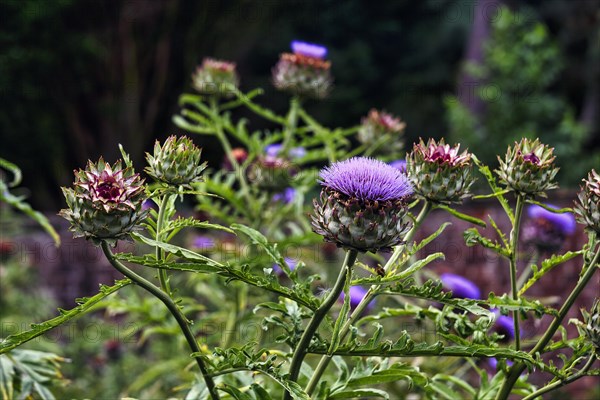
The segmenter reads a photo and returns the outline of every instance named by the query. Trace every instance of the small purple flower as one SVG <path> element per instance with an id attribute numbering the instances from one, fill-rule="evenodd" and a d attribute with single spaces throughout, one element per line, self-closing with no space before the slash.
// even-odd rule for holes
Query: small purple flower
<path id="1" fill-rule="evenodd" d="M 288 257 L 284 257 L 284 259 L 286 263 L 289 267 L 292 272 L 295 269 L 297 264 L 297 260 L 293 258 Z M 283 270 L 282 269 L 278 264 L 274 263 L 272 266 L 273 272 L 277 274 L 283 274 Z"/>
<path id="2" fill-rule="evenodd" d="M 157 206 L 155 202 L 151 199 L 146 199 L 142 204 L 142 210 L 158 209 L 157 208 Z"/>
<path id="3" fill-rule="evenodd" d="M 400 160 L 396 160 L 389 163 L 389 165 L 397 169 L 404 174 L 406 174 L 407 170 L 406 167 L 406 160 L 402 159 L 398 159 Z"/>
<path id="4" fill-rule="evenodd" d="M 300 41 L 291 41 L 291 48 L 294 54 L 320 59 L 324 59 L 327 54 L 327 49 L 326 47 L 315 44 L 308 43 Z"/>
<path id="5" fill-rule="evenodd" d="M 496 357 L 492 357 L 488 359 L 488 363 L 491 368 L 497 370 L 498 360 Z M 513 365 L 513 362 L 510 360 L 506 360 L 506 365 L 509 367 Z"/>
<path id="6" fill-rule="evenodd" d="M 413 189 L 406 176 L 395 168 L 381 161 L 363 157 L 354 157 L 347 160 L 335 163 L 320 172 L 320 182 L 322 186 L 345 195 L 359 200 L 376 201 L 383 201 L 404 199 L 413 193 Z"/>
<path id="7" fill-rule="evenodd" d="M 296 189 L 295 189 L 291 187 L 287 187 L 283 192 L 274 194 L 272 198 L 273 202 L 282 202 L 285 204 L 291 204 L 294 200 L 296 196 Z"/>
<path id="8" fill-rule="evenodd" d="M 267 157 L 278 157 L 283 149 L 283 144 L 271 144 L 265 147 L 265 153 Z M 294 159 L 303 158 L 306 154 L 306 149 L 302 147 L 296 147 L 290 149 L 288 153 L 290 158 Z"/>
<path id="9" fill-rule="evenodd" d="M 528 209 L 528 216 L 532 219 L 542 219 L 549 222 L 558 230 L 566 236 L 572 235 L 575 231 L 576 227 L 576 223 L 574 217 L 571 213 L 554 213 L 545 209 L 538 205 L 531 205 Z M 554 205 L 547 204 L 548 207 L 555 209 L 559 209 L 560 208 Z"/>
<path id="10" fill-rule="evenodd" d="M 445 273 L 440 275 L 443 287 L 445 289 L 452 291 L 452 297 L 457 298 L 477 299 L 481 299 L 481 292 L 479 288 L 471 281 L 459 275 L 454 274 L 450 273 Z"/>
<path id="11" fill-rule="evenodd" d="M 211 238 L 209 236 L 203 235 L 196 235 L 192 241 L 192 246 L 197 249 L 199 249 L 203 251 L 206 251 L 214 248 L 215 246 L 215 241 Z"/>
<path id="12" fill-rule="evenodd" d="M 367 293 L 366 289 L 360 286 L 351 286 L 349 290 L 350 304 L 351 310 L 355 310 L 356 308 Z M 343 291 L 340 296 L 340 301 L 344 301 L 345 295 Z M 367 309 L 371 309 L 373 306 L 373 300 L 367 307 Z"/>

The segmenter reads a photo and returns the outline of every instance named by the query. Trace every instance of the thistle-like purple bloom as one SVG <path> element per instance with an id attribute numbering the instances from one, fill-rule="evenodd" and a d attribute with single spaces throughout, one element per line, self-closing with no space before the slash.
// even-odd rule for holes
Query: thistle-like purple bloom
<path id="1" fill-rule="evenodd" d="M 477 299 L 481 299 L 481 292 L 479 288 L 471 281 L 459 275 L 448 273 L 440 274 L 440 278 L 442 282 L 443 288 L 452 291 L 452 297 L 458 298 Z"/>
<path id="2" fill-rule="evenodd" d="M 323 187 L 320 198 L 321 204 L 314 200 L 315 212 L 312 225 L 315 232 L 323 236 L 325 240 L 334 243 L 338 246 L 363 252 L 368 251 L 375 252 L 379 250 L 387 251 L 401 242 L 409 224 L 405 219 L 407 213 L 406 200 L 413 190 L 406 175 L 384 162 L 369 158 L 357 157 L 335 163 L 320 172 L 320 182 Z"/>
<path id="3" fill-rule="evenodd" d="M 289 204 L 293 202 L 296 196 L 296 189 L 295 189 L 291 187 L 287 187 L 283 192 L 274 194 L 272 198 L 273 202 L 282 202 L 285 204 Z"/>
<path id="4" fill-rule="evenodd" d="M 559 231 L 566 236 L 572 235 L 575 231 L 576 227 L 576 223 L 574 217 L 571 213 L 554 213 L 543 208 L 543 207 L 536 205 L 531 205 L 528 209 L 528 216 L 532 219 L 542 219 L 551 223 Z M 559 207 L 553 205 L 547 204 L 550 208 L 559 209 Z"/>
<path id="5" fill-rule="evenodd" d="M 367 293 L 366 289 L 360 286 L 351 286 L 349 290 L 350 304 L 351 310 L 355 310 L 356 308 Z M 345 293 L 343 291 L 340 296 L 340 301 L 344 301 L 345 297 Z M 367 307 L 367 309 L 373 308 L 373 301 Z"/>
<path id="6" fill-rule="evenodd" d="M 315 44 L 308 43 L 300 41 L 291 41 L 291 48 L 293 53 L 309 57 L 321 59 L 325 58 L 327 54 L 327 49 L 326 47 Z"/>
<path id="7" fill-rule="evenodd" d="M 283 149 L 283 144 L 272 144 L 265 147 L 265 152 L 266 156 L 271 157 L 278 157 L 281 153 Z M 307 153 L 305 148 L 301 147 L 296 147 L 289 149 L 288 154 L 290 158 L 294 159 L 298 159 L 304 157 Z"/>
<path id="8" fill-rule="evenodd" d="M 297 260 L 293 258 L 289 257 L 284 257 L 284 259 L 286 263 L 289 267 L 292 272 L 295 269 L 297 264 Z M 277 274 L 282 274 L 283 270 L 281 268 L 278 264 L 274 263 L 272 266 L 273 271 Z"/>
<path id="9" fill-rule="evenodd" d="M 320 182 L 322 186 L 345 195 L 349 197 L 364 201 L 390 201 L 404 199 L 413 193 L 412 187 L 405 175 L 395 168 L 379 160 L 362 157 L 355 157 L 350 159 L 332 164 L 321 171 L 320 176 Z"/>

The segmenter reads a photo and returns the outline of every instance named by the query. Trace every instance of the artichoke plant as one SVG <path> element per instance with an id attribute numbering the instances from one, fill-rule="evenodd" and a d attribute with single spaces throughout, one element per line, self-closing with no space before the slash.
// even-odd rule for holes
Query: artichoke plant
<path id="1" fill-rule="evenodd" d="M 593 169 L 588 175 L 588 180 L 583 180 L 585 183 L 578 195 L 578 201 L 574 210 L 577 221 L 585 225 L 587 229 L 600 233 L 600 175 Z"/>
<path id="2" fill-rule="evenodd" d="M 235 63 L 207 58 L 205 58 L 201 66 L 197 67 L 196 71 L 192 75 L 192 85 L 200 94 L 224 97 L 231 97 L 233 94 L 231 90 L 239 85 L 239 78 L 236 71 L 236 65 Z"/>
<path id="3" fill-rule="evenodd" d="M 195 145 L 192 140 L 185 136 L 180 137 L 170 136 L 166 140 L 162 146 L 157 140 L 155 143 L 153 154 L 146 153 L 146 157 L 148 165 L 145 170 L 152 177 L 159 181 L 173 186 L 188 185 L 192 183 L 202 181 L 202 173 L 206 167 L 206 163 L 201 163 L 200 160 L 202 150 Z"/>
<path id="4" fill-rule="evenodd" d="M 525 138 L 519 142 L 515 142 L 514 148 L 509 146 L 504 161 L 498 156 L 499 164 L 499 168 L 496 172 L 500 178 L 501 182 L 510 189 L 520 194 L 530 197 L 538 195 L 546 198 L 545 191 L 559 187 L 554 181 L 554 179 L 558 171 L 554 164 L 554 160 L 553 149 L 543 144 L 537 138 L 533 141 Z"/>
<path id="5" fill-rule="evenodd" d="M 138 176 L 131 167 L 122 168 L 120 160 L 112 166 L 101 158 L 95 165 L 90 161 L 86 169 L 75 171 L 75 177 L 74 188 L 62 188 L 68 208 L 61 210 L 59 214 L 70 222 L 70 228 L 74 233 L 74 237 L 84 237 L 92 240 L 96 245 L 104 240 L 114 245 L 118 239 L 126 239 L 131 231 L 135 229 L 145 217 L 149 211 L 143 209 L 143 203 L 145 199 L 145 191 L 144 180 Z"/>
<path id="6" fill-rule="evenodd" d="M 466 151 L 459 154 L 460 144 L 453 147 L 445 143 L 443 138 L 438 142 L 430 138 L 426 144 L 421 140 L 413 145 L 413 151 L 407 156 L 406 171 L 415 189 L 415 193 L 421 197 L 434 202 L 445 203 L 459 202 L 470 195 L 469 190 L 474 181 L 472 155 Z"/>
<path id="7" fill-rule="evenodd" d="M 272 78 L 274 86 L 278 89 L 284 91 L 300 96 L 312 98 L 321 99 L 327 96 L 332 86 L 333 80 L 330 71 L 331 63 L 324 59 L 327 53 L 327 49 L 322 46 L 297 41 L 293 41 L 291 45 L 293 53 L 284 53 L 280 55 L 280 59 L 272 71 Z"/>
<path id="8" fill-rule="evenodd" d="M 404 144 L 401 137 L 406 127 L 406 124 L 391 114 L 381 111 L 375 109 L 371 109 L 368 115 L 362 119 L 360 128 L 357 135 L 359 142 L 369 145 L 374 144 L 379 140 L 389 134 L 392 140 L 384 144 L 381 149 L 387 153 L 396 153 L 402 150 Z"/>
<path id="9" fill-rule="evenodd" d="M 594 346 L 594 350 L 597 356 L 600 357 L 600 299 L 596 298 L 592 307 L 589 313 L 582 309 L 582 314 L 584 318 L 584 322 L 576 321 L 576 322 L 581 334 L 585 336 Z"/>
<path id="10" fill-rule="evenodd" d="M 320 182 L 323 187 L 320 196 L 320 201 L 314 200 L 314 214 L 312 218 L 313 230 L 324 237 L 326 241 L 335 243 L 339 247 L 365 252 L 370 251 L 389 250 L 393 246 L 401 243 L 409 225 L 406 221 L 407 209 L 407 200 L 412 193 L 412 187 L 407 177 L 395 168 L 378 160 L 361 157 L 357 157 L 335 163 L 320 172 Z"/>

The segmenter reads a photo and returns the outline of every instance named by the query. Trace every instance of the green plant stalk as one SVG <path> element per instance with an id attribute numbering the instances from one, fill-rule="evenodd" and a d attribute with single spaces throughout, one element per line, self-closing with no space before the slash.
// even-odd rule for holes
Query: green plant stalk
<path id="1" fill-rule="evenodd" d="M 186 339 L 190 348 L 193 353 L 200 354 L 201 352 L 193 333 L 189 327 L 187 319 L 169 295 L 146 279 L 132 271 L 114 257 L 108 244 L 103 240 L 101 246 L 106 257 L 112 266 L 136 284 L 152 294 L 160 300 L 167 308 L 176 320 Z M 209 374 L 205 364 L 200 355 L 194 356 L 199 367 L 210 395 L 213 400 L 219 400 L 219 396 L 216 389 L 214 381 Z"/>
<path id="2" fill-rule="evenodd" d="M 282 146 L 282 150 L 283 154 L 287 154 L 289 150 L 293 136 L 297 128 L 298 114 L 300 107 L 300 100 L 297 96 L 293 96 L 290 100 L 290 106 L 287 118 L 286 128 L 284 132 L 284 136 Z"/>
<path id="3" fill-rule="evenodd" d="M 226 325 L 225 336 L 223 344 L 223 348 L 229 348 L 234 341 L 236 334 L 237 322 L 246 308 L 247 304 L 248 286 L 246 285 L 242 285 L 235 288 L 235 301 L 234 306 L 230 312 Z"/>
<path id="4" fill-rule="evenodd" d="M 160 202 L 156 228 L 156 241 L 160 243 L 163 239 L 162 230 L 165 223 L 165 210 L 169 202 L 169 195 L 165 195 Z M 172 297 L 172 293 L 170 287 L 168 273 L 166 269 L 159 269 L 158 276 L 161 288 L 169 297 Z M 157 246 L 155 250 L 155 254 L 157 261 L 164 259 L 164 253 L 161 248 Z"/>
<path id="5" fill-rule="evenodd" d="M 518 291 L 517 274 L 518 248 L 518 243 L 521 219 L 524 202 L 523 196 L 521 194 L 517 194 L 517 200 L 515 208 L 513 228 L 510 234 L 510 259 L 509 257 L 510 267 L 511 295 L 513 300 L 518 301 L 519 297 Z M 519 310 L 515 310 L 513 313 L 514 328 L 515 344 L 515 349 L 520 351 L 520 337 L 519 314 Z"/>
<path id="6" fill-rule="evenodd" d="M 577 298 L 594 275 L 600 258 L 600 246 L 596 252 L 590 263 L 583 268 L 585 272 L 559 311 L 557 315 L 540 340 L 534 348 L 528 353 L 531 355 L 541 352 L 550 341 Z M 495 400 L 506 400 L 510 394 L 512 388 L 520 375 L 526 367 L 523 363 L 515 363 L 510 369 L 508 374 Z"/>
<path id="7" fill-rule="evenodd" d="M 374 294 L 380 287 L 380 285 L 373 285 L 369 289 L 340 330 L 339 336 L 339 340 L 342 341 L 348 333 L 352 324 L 360 317 L 373 298 Z M 308 395 L 311 395 L 332 358 L 332 355 L 325 354 L 320 360 L 312 376 L 307 385 L 305 390 Z M 410 242 L 413 238 L 416 232 L 432 208 L 432 204 L 426 200 L 412 227 L 406 235 L 404 239 L 406 243 Z M 396 247 L 392 255 L 384 267 L 386 272 L 395 264 L 405 249 L 405 243 Z"/>
<path id="8" fill-rule="evenodd" d="M 352 275 L 348 273 L 354 264 L 358 255 L 357 250 L 348 250 L 342 267 L 336 282 L 328 295 L 318 309 L 314 313 L 312 318 L 308 324 L 294 352 L 290 368 L 290 380 L 296 382 L 298 378 L 303 360 L 307 352 L 307 349 L 314 335 L 322 321 L 325 317 L 327 313 L 338 299 L 344 287 L 347 278 Z M 283 398 L 288 400 L 292 397 L 287 392 Z"/>
<path id="9" fill-rule="evenodd" d="M 546 393 L 550 392 L 561 387 L 569 384 L 585 376 L 587 372 L 593 364 L 596 358 L 597 357 L 593 354 L 588 360 L 584 366 L 576 373 L 563 380 L 559 380 L 551 383 L 537 390 L 531 394 L 523 398 L 522 400 L 533 400 L 539 396 Z"/>
<path id="10" fill-rule="evenodd" d="M 536 249 L 533 255 L 527 265 L 525 269 L 522 273 L 517 281 L 517 287 L 520 291 L 528 280 L 530 274 L 532 270 L 532 265 L 534 265 L 538 262 L 539 256 L 539 251 L 537 250 Z"/>
<path id="11" fill-rule="evenodd" d="M 215 133 L 222 147 L 229 162 L 234 170 L 238 175 L 242 192 L 249 201 L 249 193 L 250 193 L 247 181 L 246 182 L 245 172 L 242 170 L 240 165 L 233 155 L 231 145 L 223 129 L 221 122 L 217 118 L 215 121 Z M 217 117 L 219 114 L 219 110 L 216 98 L 210 98 L 210 109 Z"/>

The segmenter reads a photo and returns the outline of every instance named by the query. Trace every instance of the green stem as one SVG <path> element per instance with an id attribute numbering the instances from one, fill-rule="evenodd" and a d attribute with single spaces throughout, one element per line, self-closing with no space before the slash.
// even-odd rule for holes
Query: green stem
<path id="1" fill-rule="evenodd" d="M 250 192 L 246 179 L 245 174 L 240 165 L 233 155 L 232 148 L 230 143 L 223 129 L 221 122 L 218 118 L 219 114 L 219 110 L 216 98 L 212 98 L 209 100 L 211 110 L 217 118 L 215 118 L 215 133 L 224 151 L 226 156 L 234 171 L 238 176 L 243 195 L 244 195 L 248 198 Z"/>
<path id="2" fill-rule="evenodd" d="M 588 360 L 584 366 L 578 372 L 563 380 L 556 381 L 545 386 L 537 390 L 531 394 L 522 399 L 525 400 L 532 400 L 543 394 L 550 392 L 556 389 L 571 383 L 585 376 L 586 376 L 586 372 L 590 369 L 594 362 L 596 357 L 593 354 Z"/>
<path id="3" fill-rule="evenodd" d="M 158 215 L 157 219 L 156 234 L 156 241 L 160 243 L 163 239 L 162 231 L 164 223 L 165 215 L 165 211 L 168 205 L 170 196 L 166 194 L 160 202 Z M 159 269 L 158 276 L 161 288 L 169 297 L 172 297 L 172 293 L 170 287 L 168 273 L 166 269 Z M 162 249 L 157 246 L 155 250 L 155 254 L 157 261 L 164 259 L 164 253 Z"/>
<path id="4" fill-rule="evenodd" d="M 520 291 L 523 287 L 524 285 L 527 281 L 532 270 L 532 265 L 534 265 L 538 262 L 539 256 L 539 251 L 535 250 L 533 255 L 527 265 L 525 269 L 522 273 L 517 281 L 517 287 Z"/>
<path id="5" fill-rule="evenodd" d="M 558 314 L 546 331 L 544 335 L 533 349 L 528 353 L 532 355 L 542 351 L 551 340 L 553 336 L 560 326 L 565 317 L 577 298 L 591 279 L 596 271 L 598 262 L 600 258 L 600 246 L 589 264 L 583 266 L 584 273 L 571 293 L 559 311 Z M 510 394 L 512 388 L 519 377 L 526 367 L 523 363 L 515 363 L 511 368 L 495 400 L 506 400 Z"/>
<path id="6" fill-rule="evenodd" d="M 342 267 L 336 282 L 328 295 L 320 306 L 315 312 L 312 318 L 306 328 L 294 352 L 290 368 L 290 380 L 295 382 L 298 378 L 301 366 L 309 345 L 320 324 L 330 309 L 338 299 L 344 287 L 346 279 L 349 275 L 347 270 L 351 269 L 355 262 L 358 254 L 356 250 L 348 250 Z M 287 400 L 291 398 L 288 392 L 283 398 Z"/>
<path id="7" fill-rule="evenodd" d="M 289 111 L 287 117 L 287 122 L 282 145 L 282 153 L 286 155 L 289 150 L 293 136 L 296 130 L 298 118 L 298 113 L 300 106 L 300 100 L 297 96 L 293 96 L 290 100 L 290 106 Z"/>
<path id="8" fill-rule="evenodd" d="M 515 208 L 513 228 L 510 234 L 510 256 L 509 260 L 510 264 L 511 294 L 513 300 L 518 301 L 519 297 L 518 291 L 517 274 L 518 248 L 518 244 L 520 225 L 523 207 L 524 203 L 522 195 L 517 194 L 517 200 Z M 520 337 L 519 314 L 519 310 L 514 310 L 513 312 L 515 347 L 516 350 L 520 350 Z"/>
<path id="9" fill-rule="evenodd" d="M 156 297 L 165 305 L 176 320 L 186 339 L 193 353 L 197 354 L 194 357 L 199 367 L 210 395 L 213 400 L 218 400 L 219 398 L 213 379 L 209 374 L 205 364 L 200 355 L 201 351 L 195 338 L 193 333 L 189 327 L 187 319 L 169 295 L 146 279 L 132 271 L 115 258 L 106 242 L 102 241 L 101 247 L 106 257 L 113 267 L 136 284 L 149 292 Z"/>
<path id="10" fill-rule="evenodd" d="M 405 250 L 406 244 L 412 240 L 416 232 L 432 208 L 432 204 L 426 200 L 421 210 L 416 219 L 414 224 L 404 238 L 405 243 L 396 247 L 392 255 L 383 268 L 386 272 L 395 265 L 399 258 Z M 380 287 L 380 285 L 372 285 L 352 313 L 350 317 L 342 327 L 339 334 L 341 342 L 348 333 L 353 323 L 359 318 L 370 303 L 375 293 Z M 313 374 L 306 387 L 306 394 L 311 395 L 320 380 L 322 375 L 331 361 L 332 355 L 325 354 L 320 360 Z"/>

